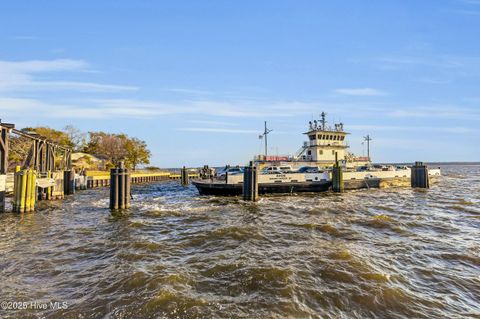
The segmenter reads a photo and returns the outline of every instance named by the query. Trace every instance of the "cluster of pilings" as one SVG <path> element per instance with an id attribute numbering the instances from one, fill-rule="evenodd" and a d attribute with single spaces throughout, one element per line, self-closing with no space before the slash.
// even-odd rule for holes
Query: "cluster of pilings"
<path id="1" fill-rule="evenodd" d="M 430 187 L 429 183 L 429 179 L 428 170 L 427 166 L 422 162 L 417 161 L 415 164 L 411 169 L 411 187 L 414 188 L 428 188 Z"/>
<path id="2" fill-rule="evenodd" d="M 130 207 L 131 192 L 131 177 L 129 171 L 125 168 L 122 162 L 118 168 L 111 169 L 110 174 L 110 209 L 114 210 L 125 209 Z"/>
<path id="3" fill-rule="evenodd" d="M 36 171 L 29 169 L 25 170 L 21 170 L 18 165 L 14 174 L 14 188 L 13 211 L 21 213 L 26 212 L 30 212 L 35 210 L 36 198 L 37 197 L 36 190 Z"/>
<path id="4" fill-rule="evenodd" d="M 257 167 L 253 165 L 253 162 L 250 162 L 249 166 L 244 167 L 243 193 L 243 199 L 247 201 L 257 201 L 258 199 L 258 171 Z"/>

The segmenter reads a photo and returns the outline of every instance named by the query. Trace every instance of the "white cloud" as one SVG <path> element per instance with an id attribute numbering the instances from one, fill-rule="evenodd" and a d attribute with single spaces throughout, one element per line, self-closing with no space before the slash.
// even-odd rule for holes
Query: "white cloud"
<path id="1" fill-rule="evenodd" d="M 480 110 L 470 108 L 466 108 L 454 106 L 421 106 L 413 108 L 397 108 L 393 111 L 387 111 L 386 114 L 387 116 L 395 118 L 414 118 L 437 119 L 447 119 L 451 120 L 455 119 L 460 120 L 480 120 Z"/>
<path id="2" fill-rule="evenodd" d="M 216 128 L 196 127 L 190 128 L 186 127 L 188 128 L 180 128 L 176 130 L 181 131 L 197 132 L 216 133 L 222 133 L 241 134 L 259 134 L 261 130 L 248 130 L 236 129 Z"/>
<path id="3" fill-rule="evenodd" d="M 199 114 L 212 116 L 227 117 L 286 117 L 304 114 L 310 114 L 319 109 L 320 103 L 286 102 L 258 102 L 246 101 L 224 102 L 204 100 L 186 101 L 182 101 L 175 103 L 165 103 L 153 101 L 134 100 L 124 99 L 112 99 L 110 100 L 96 100 L 97 104 L 104 107 L 115 108 L 122 108 L 143 109 L 157 115 L 166 114 Z"/>
<path id="4" fill-rule="evenodd" d="M 463 3 L 471 5 L 480 5 L 480 0 L 462 0 Z"/>
<path id="5" fill-rule="evenodd" d="M 44 90 L 74 90 L 82 92 L 83 91 L 99 91 L 103 92 L 126 91 L 135 91 L 139 89 L 137 87 L 120 85 L 103 84 L 97 83 L 88 82 L 66 81 L 44 81 L 40 82 L 33 82 L 24 84 L 22 87 L 17 89 L 17 91 L 22 91 L 29 90 L 27 91 Z"/>
<path id="6" fill-rule="evenodd" d="M 56 60 L 40 60 L 18 61 L 0 61 L 0 92 L 36 91 L 41 90 L 66 90 L 89 91 L 128 91 L 137 90 L 138 88 L 130 86 L 104 84 L 89 82 L 57 80 L 54 81 L 40 80 L 36 78 L 37 74 L 59 73 L 70 72 L 92 72 L 89 64 L 82 60 L 60 59 Z"/>
<path id="7" fill-rule="evenodd" d="M 345 128 L 348 130 L 357 131 L 396 131 L 419 132 L 439 132 L 461 134 L 476 132 L 480 131 L 471 128 L 458 126 L 449 127 L 447 126 L 438 126 L 434 127 L 430 126 L 396 126 L 374 125 L 349 125 Z"/>
<path id="8" fill-rule="evenodd" d="M 221 121 L 202 120 L 191 120 L 187 121 L 190 123 L 199 124 L 213 125 L 224 126 L 236 126 L 239 124 L 229 122 Z"/>
<path id="9" fill-rule="evenodd" d="M 165 88 L 162 90 L 177 93 L 191 94 L 196 95 L 214 95 L 218 94 L 217 92 L 202 90 L 197 89 L 177 88 Z"/>
<path id="10" fill-rule="evenodd" d="M 336 88 L 335 93 L 344 95 L 355 96 L 380 96 L 387 95 L 387 93 L 383 91 L 377 89 L 371 88 L 343 88 L 341 89 L 337 89 Z"/>
<path id="11" fill-rule="evenodd" d="M 17 61 L 0 61 L 0 68 L 3 72 L 18 73 L 28 73 L 28 74 L 40 72 L 72 71 L 84 70 L 90 67 L 89 64 L 82 60 L 62 59 L 55 60 L 39 60 Z"/>
<path id="12" fill-rule="evenodd" d="M 78 100 L 74 103 L 69 102 L 65 103 L 55 102 L 51 103 L 32 99 L 12 98 L 0 98 L 0 111 L 3 116 L 15 117 L 20 111 L 36 117 L 59 118 L 106 118 L 123 117 L 146 118 L 178 114 L 206 115 L 220 117 L 239 117 L 248 118 L 260 117 L 265 118 L 293 116 L 303 114 L 310 114 L 314 110 L 318 110 L 318 105 L 308 103 L 290 102 L 281 102 L 262 104 L 247 102 L 237 102 L 233 103 L 213 101 L 186 101 L 171 103 L 130 99 L 112 99 Z"/>

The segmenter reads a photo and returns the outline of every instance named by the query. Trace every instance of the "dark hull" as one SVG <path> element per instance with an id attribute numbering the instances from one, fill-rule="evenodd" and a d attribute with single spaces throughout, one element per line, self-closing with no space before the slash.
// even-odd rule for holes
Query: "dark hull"
<path id="1" fill-rule="evenodd" d="M 259 184 L 259 194 L 284 194 L 308 192 L 324 192 L 329 190 L 332 183 L 329 181 L 322 181 L 320 182 L 301 182 L 279 183 Z M 195 181 L 191 182 L 197 187 L 200 195 L 236 196 L 242 195 L 243 191 L 243 184 L 228 184 L 219 182 L 199 181 Z"/>

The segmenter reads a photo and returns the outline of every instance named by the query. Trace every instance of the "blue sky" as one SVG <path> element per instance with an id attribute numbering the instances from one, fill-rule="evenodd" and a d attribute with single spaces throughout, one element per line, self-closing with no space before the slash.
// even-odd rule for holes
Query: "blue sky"
<path id="1" fill-rule="evenodd" d="M 375 161 L 478 161 L 480 157 L 480 0 L 342 1 L 267 0 L 217 1 L 83 1 L 3 1 L 0 12 L 0 117 L 3 121 L 16 123 L 17 127 L 43 125 L 59 128 L 71 123 L 83 131 L 96 130 L 125 133 L 146 140 L 153 153 L 152 164 L 160 166 L 243 164 L 255 154 L 262 152 L 262 143 L 258 138 L 266 119 L 273 131 L 270 135 L 270 154 L 292 154 L 301 146 L 308 121 L 326 110 L 329 121 L 344 121 L 352 152 L 362 155 L 362 136 L 372 135 L 372 156 Z"/>

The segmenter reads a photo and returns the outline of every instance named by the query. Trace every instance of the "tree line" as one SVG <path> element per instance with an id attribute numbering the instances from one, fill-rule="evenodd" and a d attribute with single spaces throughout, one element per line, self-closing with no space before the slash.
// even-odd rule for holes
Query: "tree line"
<path id="1" fill-rule="evenodd" d="M 108 133 L 103 131 L 85 133 L 70 125 L 61 130 L 58 130 L 47 127 L 28 127 L 21 130 L 27 133 L 35 133 L 48 140 L 66 147 L 72 148 L 74 152 L 81 152 L 89 154 L 106 161 L 106 167 L 112 167 L 116 165 L 121 161 L 124 161 L 126 166 L 135 170 L 138 165 L 150 164 L 151 153 L 145 141 L 123 134 Z M 32 144 L 31 140 L 25 137 L 17 136 L 12 136 L 10 144 L 9 161 L 15 165 L 22 163 L 29 151 Z"/>

